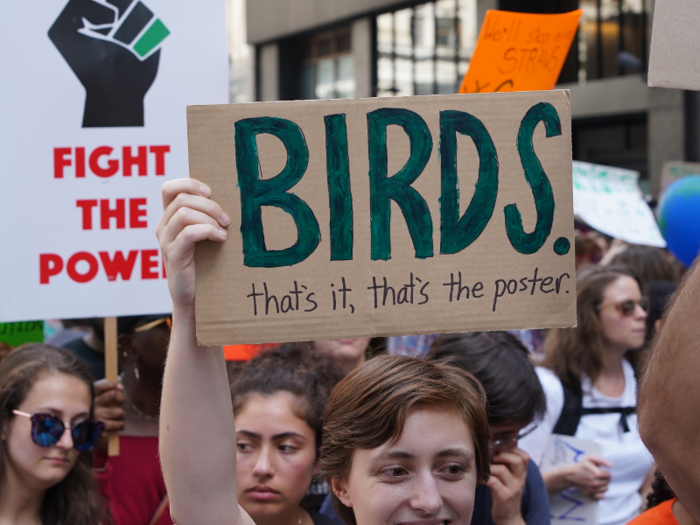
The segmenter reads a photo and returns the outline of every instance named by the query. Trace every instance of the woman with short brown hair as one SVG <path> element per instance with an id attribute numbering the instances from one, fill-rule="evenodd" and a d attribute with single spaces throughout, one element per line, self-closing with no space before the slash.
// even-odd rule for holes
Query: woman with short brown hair
<path id="1" fill-rule="evenodd" d="M 455 470 L 465 468 L 474 483 L 471 492 L 465 490 L 460 505 L 469 504 L 469 517 L 473 502 L 475 483 L 485 483 L 489 476 L 488 425 L 484 408 L 485 400 L 480 384 L 470 374 L 447 364 L 427 362 L 404 356 L 381 356 L 370 361 L 340 382 L 329 397 L 324 417 L 324 439 L 322 447 L 323 473 L 333 488 L 333 503 L 338 516 L 349 525 L 358 523 L 353 507 L 357 507 L 356 497 L 361 497 L 360 508 L 368 496 L 360 490 L 354 492 L 348 485 L 354 470 L 360 468 L 357 450 L 373 451 L 373 455 L 380 456 L 401 441 L 408 421 L 419 411 L 448 414 L 451 422 L 460 418 L 474 448 L 458 452 L 447 448 L 437 451 Z M 401 457 L 394 452 L 389 468 L 412 470 L 404 464 L 407 457 Z M 402 502 L 398 500 L 390 510 L 399 511 Z M 428 430 L 437 434 L 438 427 Z"/>

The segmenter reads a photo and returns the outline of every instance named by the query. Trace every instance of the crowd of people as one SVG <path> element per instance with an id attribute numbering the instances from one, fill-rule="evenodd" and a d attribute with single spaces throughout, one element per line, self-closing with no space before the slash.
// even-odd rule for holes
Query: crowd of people
<path id="1" fill-rule="evenodd" d="M 205 187 L 192 178 L 164 184 L 165 212 L 157 230 L 173 302 L 172 314 L 119 318 L 119 377 L 116 383 L 104 379 L 104 345 L 100 321 L 73 327 L 51 344 L 29 344 L 10 351 L 0 363 L 0 524 L 152 525 L 220 523 L 270 525 L 464 524 L 539 525 L 551 522 L 550 499 L 573 490 L 597 502 L 600 525 L 695 524 L 693 498 L 700 476 L 692 452 L 700 418 L 692 402 L 698 361 L 691 351 L 699 328 L 688 314 L 700 300 L 700 276 L 691 270 L 670 311 L 668 306 L 686 270 L 663 249 L 619 243 L 595 232 L 577 231 L 576 246 L 578 327 L 560 329 L 430 335 L 281 344 L 245 362 L 226 362 L 222 349 L 197 347 L 194 310 L 194 247 L 199 240 L 224 241 L 229 220 Z M 602 453 L 581 455 L 574 464 L 540 471 L 553 434 L 597 442 Z M 120 455 L 107 456 L 107 435 L 119 432 Z"/>

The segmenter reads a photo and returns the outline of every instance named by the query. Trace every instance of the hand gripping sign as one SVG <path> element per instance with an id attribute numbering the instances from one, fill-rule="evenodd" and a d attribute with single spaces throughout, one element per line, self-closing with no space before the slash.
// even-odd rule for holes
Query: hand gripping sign
<path id="1" fill-rule="evenodd" d="M 196 293 L 197 331 L 200 342 L 209 345 L 514 328 L 570 326 L 576 323 L 575 298 L 569 94 L 563 91 L 508 94 L 464 95 L 188 107 L 190 175 L 212 186 L 213 196 L 232 219 L 227 242 L 198 244 Z"/>
<path id="2" fill-rule="evenodd" d="M 50 38 L 86 89 L 86 99 L 82 127 L 144 126 L 143 98 L 155 79 L 158 70 L 161 42 L 170 34 L 165 25 L 140 0 L 70 0 L 49 31 Z"/>

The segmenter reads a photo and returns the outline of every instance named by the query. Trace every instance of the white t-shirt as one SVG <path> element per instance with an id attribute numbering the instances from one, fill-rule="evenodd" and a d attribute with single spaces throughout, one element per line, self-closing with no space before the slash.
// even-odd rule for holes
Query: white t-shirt
<path id="1" fill-rule="evenodd" d="M 620 413 L 585 415 L 581 419 L 574 437 L 598 442 L 601 446 L 603 458 L 611 461 L 614 465 L 610 470 L 612 476 L 605 498 L 599 502 L 598 520 L 600 525 L 623 525 L 639 513 L 643 500 L 639 492 L 653 463 L 653 458 L 642 442 L 639 434 L 636 414 L 626 417 L 630 432 L 624 432 L 620 424 Z M 546 414 L 534 432 L 519 441 L 519 447 L 528 453 L 537 464 L 541 464 L 549 439 L 561 414 L 564 402 L 564 393 L 562 385 L 557 376 L 549 369 L 537 367 L 536 371 L 542 385 L 547 401 Z M 615 408 L 636 406 L 637 398 L 637 383 L 632 365 L 624 359 L 623 366 L 625 386 L 622 396 L 615 398 L 603 394 L 591 386 L 590 378 L 583 376 L 581 382 L 584 408 Z"/>

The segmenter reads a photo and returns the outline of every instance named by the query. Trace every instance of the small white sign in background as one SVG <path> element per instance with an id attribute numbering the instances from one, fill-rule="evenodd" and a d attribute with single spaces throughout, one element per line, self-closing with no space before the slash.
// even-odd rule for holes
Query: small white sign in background
<path id="1" fill-rule="evenodd" d="M 574 214 L 598 231 L 630 243 L 661 247 L 665 247 L 666 243 L 662 236 L 653 213 L 644 199 L 638 185 L 639 173 L 635 171 L 575 161 L 573 161 L 573 182 Z"/>
<path id="2" fill-rule="evenodd" d="M 598 521 L 598 506 L 597 501 L 587 497 L 575 488 L 571 487 L 550 498 L 551 525 L 561 525 L 575 523 L 582 525 L 596 525 Z M 541 471 L 545 472 L 569 465 L 577 463 L 587 455 L 593 455 L 600 456 L 602 451 L 601 446 L 595 442 L 557 434 L 552 434 L 541 465 Z"/>

